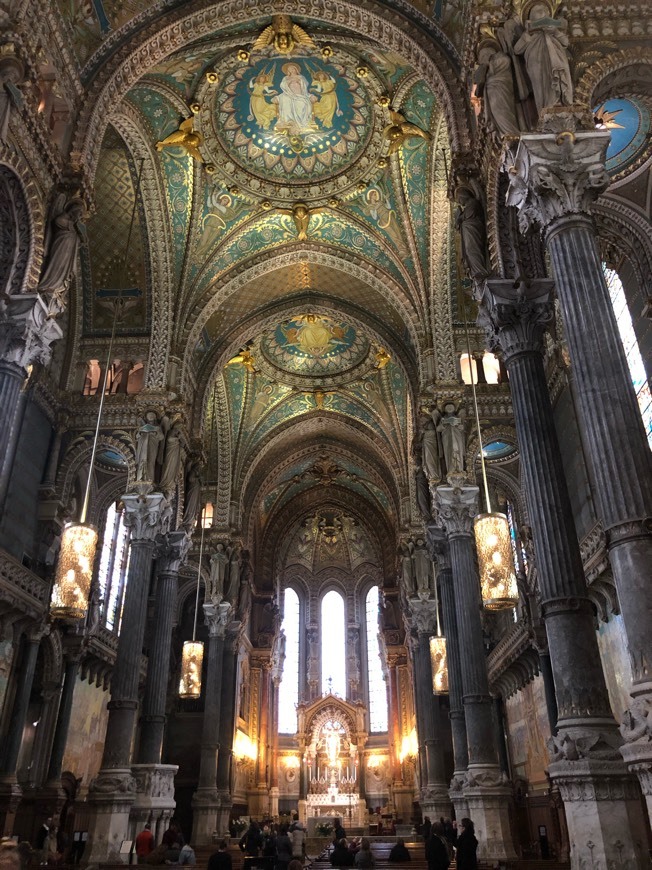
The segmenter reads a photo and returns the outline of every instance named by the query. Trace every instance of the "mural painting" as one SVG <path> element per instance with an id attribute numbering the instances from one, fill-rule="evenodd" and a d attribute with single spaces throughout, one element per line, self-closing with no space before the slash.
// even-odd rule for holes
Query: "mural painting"
<path id="1" fill-rule="evenodd" d="M 527 779 L 529 783 L 534 785 L 547 782 L 546 772 L 549 762 L 549 758 L 546 744 L 550 736 L 550 730 L 547 716 L 543 678 L 539 675 L 530 683 L 524 686 L 522 690 L 505 701 L 505 711 L 507 722 L 507 734 L 510 756 L 515 776 Z"/>
<path id="2" fill-rule="evenodd" d="M 77 680 L 74 691 L 72 711 L 67 744 L 63 762 L 63 770 L 69 771 L 82 780 L 82 785 L 87 787 L 100 770 L 108 715 L 107 705 L 110 695 L 109 691 L 101 689 L 87 681 Z"/>
<path id="3" fill-rule="evenodd" d="M 629 696 L 632 686 L 632 677 L 625 632 L 621 615 L 615 615 L 607 622 L 600 622 L 597 637 L 608 691 L 612 709 L 616 718 L 620 723 L 624 711 L 630 707 L 631 701 Z"/>

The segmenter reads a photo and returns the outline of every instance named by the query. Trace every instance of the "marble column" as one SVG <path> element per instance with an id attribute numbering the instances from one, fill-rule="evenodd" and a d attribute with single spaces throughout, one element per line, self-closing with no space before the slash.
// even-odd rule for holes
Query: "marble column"
<path id="1" fill-rule="evenodd" d="M 46 779 L 47 788 L 59 790 L 61 786 L 61 777 L 63 761 L 70 723 L 74 693 L 82 653 L 81 642 L 71 642 L 65 649 L 64 676 L 52 745 Z"/>
<path id="2" fill-rule="evenodd" d="M 0 420 L 0 511 L 3 511 L 17 439 L 17 427 L 21 424 L 19 410 L 21 390 L 26 379 L 29 367 L 36 362 L 46 365 L 50 360 L 53 342 L 62 337 L 62 331 L 53 318 L 48 317 L 48 305 L 40 294 L 22 294 L 10 297 L 0 304 L 0 406 L 2 413 Z"/>
<path id="3" fill-rule="evenodd" d="M 609 555 L 626 632 L 633 677 L 632 702 L 621 727 L 626 743 L 621 752 L 630 766 L 638 774 L 652 819 L 652 597 L 649 593 L 650 566 L 652 562 L 652 459 L 602 269 L 595 226 L 589 211 L 591 202 L 607 188 L 609 180 L 604 161 L 610 137 L 608 131 L 576 131 L 579 121 L 569 112 L 564 133 L 546 132 L 522 136 L 511 175 L 507 203 L 518 208 L 521 227 L 525 231 L 533 221 L 541 225 L 552 264 L 580 411 L 578 420 L 588 452 L 597 511 L 606 532 Z"/>
<path id="4" fill-rule="evenodd" d="M 424 814 L 436 819 L 450 816 L 451 804 L 445 779 L 445 768 L 443 746 L 440 734 L 436 731 L 435 710 L 430 662 L 429 637 L 436 633 L 436 603 L 434 599 L 426 600 L 416 598 L 408 600 L 413 626 L 417 634 L 417 642 L 414 648 L 415 701 L 417 712 L 419 747 L 422 756 L 421 807 Z"/>
<path id="5" fill-rule="evenodd" d="M 204 690 L 204 709 L 200 755 L 200 763 L 197 789 L 192 797 L 193 819 L 192 842 L 196 845 L 206 845 L 211 843 L 213 833 L 216 829 L 219 802 L 216 783 L 218 754 L 220 747 L 221 698 L 225 633 L 231 606 L 225 602 L 217 604 L 209 602 L 204 604 L 204 613 L 209 635 L 207 646 L 206 679 Z"/>
<path id="6" fill-rule="evenodd" d="M 217 820 L 217 832 L 224 835 L 228 830 L 229 817 L 233 803 L 232 786 L 233 745 L 235 730 L 236 704 L 236 686 L 238 651 L 241 623 L 233 620 L 228 626 L 224 645 L 224 649 L 219 738 L 220 744 L 217 767 L 217 790 L 220 803 Z"/>
<path id="7" fill-rule="evenodd" d="M 543 613 L 558 705 L 558 734 L 550 740 L 551 757 L 550 776 L 559 786 L 565 803 L 569 829 L 574 844 L 572 857 L 578 864 L 598 856 L 606 863 L 629 861 L 632 867 L 641 865 L 643 836 L 643 821 L 636 797 L 635 783 L 628 776 L 618 750 L 622 741 L 611 712 L 594 625 L 593 607 L 589 601 L 580 550 L 548 392 L 543 356 L 543 334 L 552 317 L 552 281 L 542 280 L 515 286 L 512 280 L 488 280 L 480 306 L 480 319 L 486 330 L 490 346 L 501 348 L 509 376 L 516 428 L 522 460 L 522 473 L 536 554 Z M 616 848 L 617 831 L 627 843 Z"/>
<path id="8" fill-rule="evenodd" d="M 0 831 L 3 836 L 10 836 L 13 832 L 13 825 L 16 811 L 22 795 L 22 790 L 17 782 L 16 769 L 19 756 L 35 671 L 40 642 L 46 630 L 42 625 L 25 632 L 18 672 L 16 676 L 16 687 L 8 731 L 5 736 L 0 759 Z"/>
<path id="9" fill-rule="evenodd" d="M 139 701 L 140 668 L 147 612 L 147 603 L 157 536 L 167 533 L 172 511 L 163 493 L 143 495 L 128 493 L 122 499 L 125 508 L 124 521 L 130 532 L 130 559 L 117 652 L 111 680 L 111 696 L 102 762 L 99 774 L 90 784 L 88 800 L 90 806 L 89 835 L 84 858 L 89 863 L 98 863 L 116 855 L 129 830 L 129 813 L 136 797 L 136 782 L 131 771 L 132 751 Z"/>
<path id="10" fill-rule="evenodd" d="M 164 732 L 166 719 L 165 712 L 169 678 L 171 643 L 177 602 L 178 572 L 189 550 L 191 539 L 187 532 L 179 530 L 157 538 L 156 588 L 153 636 L 148 658 L 148 665 L 140 725 L 140 738 L 136 760 L 131 769 L 136 782 L 136 799 L 130 811 L 130 827 L 134 837 L 148 821 L 157 829 L 167 827 L 176 807 L 174 796 L 174 776 L 179 768 L 175 765 L 165 765 L 161 763 Z"/>
<path id="11" fill-rule="evenodd" d="M 479 843 L 478 856 L 483 860 L 505 860 L 516 858 L 509 818 L 509 810 L 512 792 L 509 781 L 500 770 L 482 631 L 480 585 L 474 550 L 473 521 L 478 512 L 478 487 L 467 484 L 463 473 L 451 473 L 448 478 L 449 486 L 437 486 L 435 498 L 438 522 L 447 533 L 455 595 L 455 612 L 460 648 L 465 653 L 461 658 L 463 697 L 467 736 L 468 764 L 463 793 L 468 805 L 469 814 L 475 823 Z"/>
<path id="12" fill-rule="evenodd" d="M 270 748 L 269 761 L 269 781 L 270 785 L 269 794 L 269 810 L 271 816 L 278 816 L 278 811 L 279 790 L 278 781 L 278 761 L 279 757 L 278 748 L 278 720 L 279 716 L 278 703 L 279 689 L 281 676 L 272 668 L 270 676 L 270 708 L 272 713 L 271 722 Z"/>
<path id="13" fill-rule="evenodd" d="M 455 609 L 455 595 L 449 549 L 444 530 L 431 524 L 428 528 L 429 542 L 433 550 L 438 567 L 438 581 L 441 598 L 443 631 L 446 638 L 449 688 L 449 700 L 454 762 L 454 770 L 449 789 L 449 795 L 454 806 L 457 821 L 468 815 L 468 806 L 464 797 L 463 790 L 468 764 L 468 752 L 465 715 L 463 701 L 463 688 L 459 638 Z"/>

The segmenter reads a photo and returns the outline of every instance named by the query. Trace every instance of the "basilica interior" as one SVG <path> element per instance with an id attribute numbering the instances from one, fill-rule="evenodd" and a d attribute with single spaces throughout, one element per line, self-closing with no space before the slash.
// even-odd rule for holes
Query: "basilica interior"
<path id="1" fill-rule="evenodd" d="M 5 0 L 0 5 L 0 832 L 29 842 L 49 816 L 66 834 L 81 864 L 118 864 L 147 822 L 158 840 L 173 821 L 198 850 L 249 820 L 286 819 L 296 812 L 312 838 L 337 817 L 349 831 L 416 831 L 423 818 L 473 819 L 482 863 L 514 867 L 548 857 L 576 870 L 649 867 L 652 802 L 652 171 L 652 13 L 646 3 L 546 0 Z"/>

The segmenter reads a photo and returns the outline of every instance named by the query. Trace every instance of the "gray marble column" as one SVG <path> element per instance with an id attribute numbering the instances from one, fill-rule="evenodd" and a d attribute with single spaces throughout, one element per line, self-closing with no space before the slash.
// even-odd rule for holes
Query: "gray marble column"
<path id="1" fill-rule="evenodd" d="M 223 834 L 227 832 L 230 813 L 233 802 L 232 787 L 233 745 L 235 730 L 236 702 L 236 687 L 238 648 L 241 624 L 237 622 L 231 622 L 227 629 L 224 646 L 221 695 L 220 728 L 219 732 L 220 748 L 217 763 L 217 789 L 220 802 L 217 826 L 218 833 Z M 275 683 L 274 701 L 278 696 L 278 687 Z"/>
<path id="2" fill-rule="evenodd" d="M 633 676 L 632 703 L 621 728 L 627 744 L 622 751 L 629 764 L 639 773 L 652 819 L 652 597 L 649 593 L 650 566 L 652 562 L 652 460 L 601 265 L 596 230 L 589 212 L 591 202 L 610 184 L 604 161 L 610 134 L 606 131 L 567 131 L 522 136 L 512 174 L 507 203 L 517 207 L 523 231 L 534 221 L 543 228 L 557 287 L 580 412 L 578 421 L 589 453 L 597 510 L 606 532 L 611 564 L 625 626 Z"/>
<path id="3" fill-rule="evenodd" d="M 71 716 L 74 691 L 79 670 L 81 652 L 80 645 L 68 651 L 65 661 L 63 685 L 60 698 L 54 735 L 50 756 L 46 780 L 49 788 L 60 788 L 61 775 Z"/>
<path id="4" fill-rule="evenodd" d="M 198 784 L 192 800 L 193 812 L 193 828 L 192 841 L 197 845 L 206 845 L 212 843 L 212 835 L 215 830 L 219 805 L 217 790 L 217 763 L 220 744 L 221 699 L 223 671 L 224 641 L 230 606 L 225 602 L 218 604 L 204 603 L 204 615 L 209 634 L 206 653 L 207 659 L 205 672 L 204 703 Z"/>
<path id="5" fill-rule="evenodd" d="M 138 764 L 160 764 L 164 733 L 166 700 L 168 685 L 172 633 L 176 611 L 178 578 L 178 572 L 186 557 L 190 544 L 190 536 L 184 531 L 176 531 L 160 537 L 157 543 L 157 572 L 153 638 L 148 659 L 148 668 L 142 710 L 140 732 L 140 744 L 137 758 Z"/>
<path id="6" fill-rule="evenodd" d="M 566 802 L 569 829 L 579 851 L 587 829 L 598 848 L 603 844 L 609 862 L 616 858 L 612 840 L 616 827 L 627 834 L 627 860 L 641 860 L 636 844 L 641 842 L 642 818 L 636 823 L 636 802 L 628 806 L 623 796 L 634 791 L 617 752 L 621 742 L 611 711 L 594 626 L 593 608 L 588 598 L 580 550 L 547 387 L 543 356 L 543 335 L 552 315 L 551 283 L 545 279 L 514 287 L 514 281 L 488 280 L 480 308 L 480 320 L 485 327 L 491 347 L 502 351 L 509 378 L 522 465 L 523 480 L 535 547 L 542 606 L 558 706 L 558 735 L 552 738 L 550 775 L 558 784 Z M 617 788 L 622 794 L 617 805 L 602 807 L 596 799 L 571 800 L 578 784 L 599 794 L 600 783 L 609 795 Z M 600 758 L 599 774 L 589 763 Z"/>
<path id="7" fill-rule="evenodd" d="M 463 793 L 480 842 L 478 854 L 483 860 L 503 860 L 516 858 L 509 818 L 511 788 L 508 780 L 500 770 L 482 631 L 480 584 L 474 549 L 473 520 L 478 512 L 478 487 L 467 484 L 463 473 L 453 473 L 448 476 L 449 485 L 436 487 L 437 522 L 445 529 L 448 540 L 455 595 L 455 612 L 460 648 L 465 653 L 461 657 L 462 685 L 468 749 L 468 766 Z"/>
<path id="8" fill-rule="evenodd" d="M 143 495 L 129 493 L 122 497 L 125 508 L 124 523 L 130 530 L 130 559 L 116 659 L 111 678 L 111 696 L 102 763 L 98 776 L 91 782 L 88 801 L 92 806 L 86 855 L 89 863 L 104 862 L 127 837 L 130 810 L 136 796 L 136 782 L 131 772 L 132 748 L 139 702 L 140 667 L 147 614 L 147 602 L 157 536 L 167 533 L 172 510 L 162 493 Z"/>
<path id="9" fill-rule="evenodd" d="M 441 735 L 436 732 L 436 713 L 432 688 L 432 675 L 430 663 L 429 637 L 436 633 L 436 602 L 432 600 L 423 600 L 415 598 L 408 600 L 414 629 L 417 634 L 417 641 L 413 648 L 415 685 L 415 703 L 417 710 L 417 725 L 420 748 L 422 776 L 421 785 L 421 804 L 423 813 L 437 819 L 441 816 L 449 816 L 451 803 L 445 778 L 445 766 L 443 746 Z"/>
<path id="10" fill-rule="evenodd" d="M 62 331 L 54 319 L 48 317 L 48 305 L 40 294 L 22 294 L 6 299 L 0 307 L 0 407 L 2 411 L 0 418 L 0 511 L 3 511 L 17 438 L 17 428 L 20 424 L 19 408 L 21 391 L 29 366 L 36 362 L 48 365 L 52 351 L 51 344 L 62 336 Z"/>
<path id="11" fill-rule="evenodd" d="M 448 544 L 443 530 L 432 525 L 428 527 L 429 542 L 434 551 L 438 567 L 438 581 L 441 598 L 443 631 L 446 638 L 449 690 L 449 699 L 454 761 L 454 771 L 448 792 L 455 807 L 456 816 L 458 820 L 468 814 L 468 807 L 463 795 L 463 790 L 468 764 L 468 750 L 465 715 L 463 701 L 463 690 L 461 656 L 455 609 L 455 597 L 452 571 Z"/>

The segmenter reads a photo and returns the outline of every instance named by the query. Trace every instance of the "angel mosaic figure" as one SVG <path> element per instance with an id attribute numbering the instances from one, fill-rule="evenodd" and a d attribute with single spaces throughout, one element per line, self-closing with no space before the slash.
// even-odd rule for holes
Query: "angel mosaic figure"
<path id="1" fill-rule="evenodd" d="M 261 51 L 273 46 L 278 54 L 291 54 L 297 45 L 313 50 L 317 48 L 311 37 L 298 25 L 293 23 L 289 15 L 282 14 L 272 16 L 272 24 L 264 29 L 252 45 L 252 52 Z"/>
<path id="2" fill-rule="evenodd" d="M 393 110 L 389 111 L 391 122 L 384 130 L 384 137 L 389 143 L 388 156 L 398 152 L 408 138 L 418 137 L 426 141 L 431 141 L 432 137 L 430 133 L 422 129 L 415 124 L 408 122 L 404 115 Z"/>
<path id="3" fill-rule="evenodd" d="M 204 162 L 198 147 L 203 143 L 203 138 L 200 133 L 193 131 L 194 119 L 195 118 L 191 117 L 181 122 L 178 130 L 172 133 L 163 140 L 156 143 L 156 150 L 160 152 L 167 147 L 180 147 L 196 160 L 200 163 Z"/>

